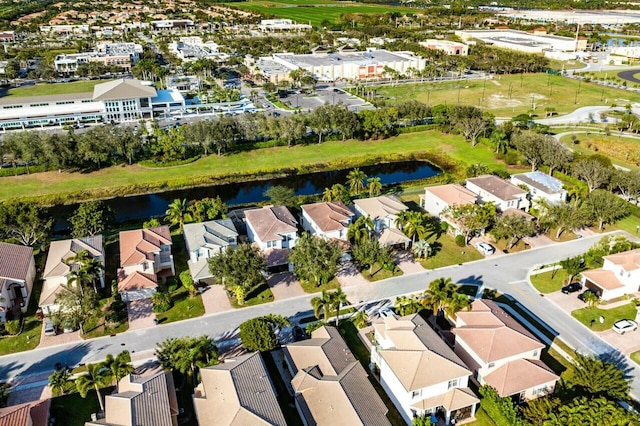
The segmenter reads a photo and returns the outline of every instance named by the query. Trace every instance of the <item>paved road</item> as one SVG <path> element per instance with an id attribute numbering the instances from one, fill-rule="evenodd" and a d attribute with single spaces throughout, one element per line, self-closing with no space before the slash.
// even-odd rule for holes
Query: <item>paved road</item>
<path id="1" fill-rule="evenodd" d="M 464 283 L 478 283 L 512 295 L 560 335 L 567 344 L 581 351 L 619 356 L 614 349 L 555 305 L 539 295 L 529 284 L 527 279 L 529 271 L 532 267 L 583 253 L 602 236 L 596 236 L 537 249 L 468 263 L 394 278 L 361 286 L 345 288 L 350 300 L 356 302 L 392 298 L 398 295 L 423 291 L 431 280 L 441 277 L 451 277 L 454 281 Z M 58 362 L 72 366 L 81 363 L 102 361 L 108 353 L 114 354 L 125 348 L 139 356 L 145 354 L 151 355 L 156 343 L 170 337 L 207 334 L 219 340 L 233 338 L 238 325 L 244 320 L 269 313 L 277 313 L 289 316 L 306 316 L 311 314 L 309 301 L 314 295 L 306 295 L 295 298 L 202 317 L 177 323 L 162 325 L 153 328 L 128 332 L 112 337 L 106 337 L 46 348 L 0 357 L 0 382 L 12 378 L 39 375 L 50 372 Z M 634 378 L 633 391 L 634 396 L 640 396 L 640 376 L 636 368 L 630 371 Z"/>

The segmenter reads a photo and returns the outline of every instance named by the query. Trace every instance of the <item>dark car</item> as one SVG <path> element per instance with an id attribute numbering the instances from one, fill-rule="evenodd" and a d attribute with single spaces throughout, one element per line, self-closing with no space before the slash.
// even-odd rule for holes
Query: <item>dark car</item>
<path id="1" fill-rule="evenodd" d="M 585 297 L 587 293 L 592 293 L 599 297 L 598 291 L 594 289 L 586 289 L 586 290 L 579 295 L 578 294 L 578 299 L 584 302 L 586 302 Z"/>
<path id="2" fill-rule="evenodd" d="M 578 282 L 574 282 L 562 287 L 562 289 L 561 290 L 563 294 L 568 294 L 573 293 L 579 291 L 582 287 L 580 283 Z"/>
<path id="3" fill-rule="evenodd" d="M 308 336 L 305 330 L 301 327 L 297 325 L 293 327 L 292 334 L 295 342 L 305 340 L 309 337 Z"/>

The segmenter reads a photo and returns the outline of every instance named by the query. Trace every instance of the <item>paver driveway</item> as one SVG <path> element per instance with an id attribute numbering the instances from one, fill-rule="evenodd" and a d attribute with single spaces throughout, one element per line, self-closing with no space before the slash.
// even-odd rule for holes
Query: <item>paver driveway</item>
<path id="1" fill-rule="evenodd" d="M 225 290 L 222 285 L 208 285 L 202 293 L 202 300 L 205 310 L 205 314 L 213 314 L 228 311 L 233 309 Z"/>
<path id="2" fill-rule="evenodd" d="M 129 323 L 129 330 L 138 330 L 154 326 L 155 313 L 153 311 L 153 304 L 151 298 L 146 298 L 127 302 L 128 319 Z"/>
<path id="3" fill-rule="evenodd" d="M 274 296 L 274 300 L 281 300 L 304 295 L 306 294 L 292 272 L 286 272 L 270 275 L 267 279 L 268 284 Z"/>

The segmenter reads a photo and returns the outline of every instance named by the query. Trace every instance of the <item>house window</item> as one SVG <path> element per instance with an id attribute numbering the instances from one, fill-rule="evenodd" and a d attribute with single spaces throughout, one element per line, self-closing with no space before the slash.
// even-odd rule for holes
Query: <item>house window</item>
<path id="1" fill-rule="evenodd" d="M 544 387 L 538 388 L 533 390 L 533 395 L 537 395 L 549 393 L 548 392 L 546 384 Z"/>
<path id="2" fill-rule="evenodd" d="M 412 394 L 412 398 L 415 398 L 420 396 L 421 394 L 421 390 L 416 390 L 418 391 L 413 391 Z"/>
<path id="3" fill-rule="evenodd" d="M 537 357 L 538 355 L 538 350 L 535 350 L 533 353 L 533 357 Z"/>
<path id="4" fill-rule="evenodd" d="M 450 380 L 448 383 L 448 389 L 459 386 L 458 385 L 458 379 L 453 379 L 455 380 Z"/>
<path id="5" fill-rule="evenodd" d="M 492 362 L 488 364 L 488 368 L 492 368 L 496 365 L 494 364 L 496 363 Z"/>

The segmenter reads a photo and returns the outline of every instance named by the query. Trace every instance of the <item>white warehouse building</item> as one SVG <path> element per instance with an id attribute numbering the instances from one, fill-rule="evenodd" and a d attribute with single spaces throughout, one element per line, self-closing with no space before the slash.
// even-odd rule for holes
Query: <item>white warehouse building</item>
<path id="1" fill-rule="evenodd" d="M 493 30 L 465 30 L 455 31 L 455 35 L 459 37 L 465 42 L 474 39 L 479 40 L 487 44 L 502 48 L 530 53 L 541 53 L 547 51 L 572 52 L 581 51 L 586 49 L 587 40 L 581 37 L 575 38 L 549 35 L 544 32 L 537 32 L 531 33 L 522 31 L 507 29 L 495 29 Z"/>

